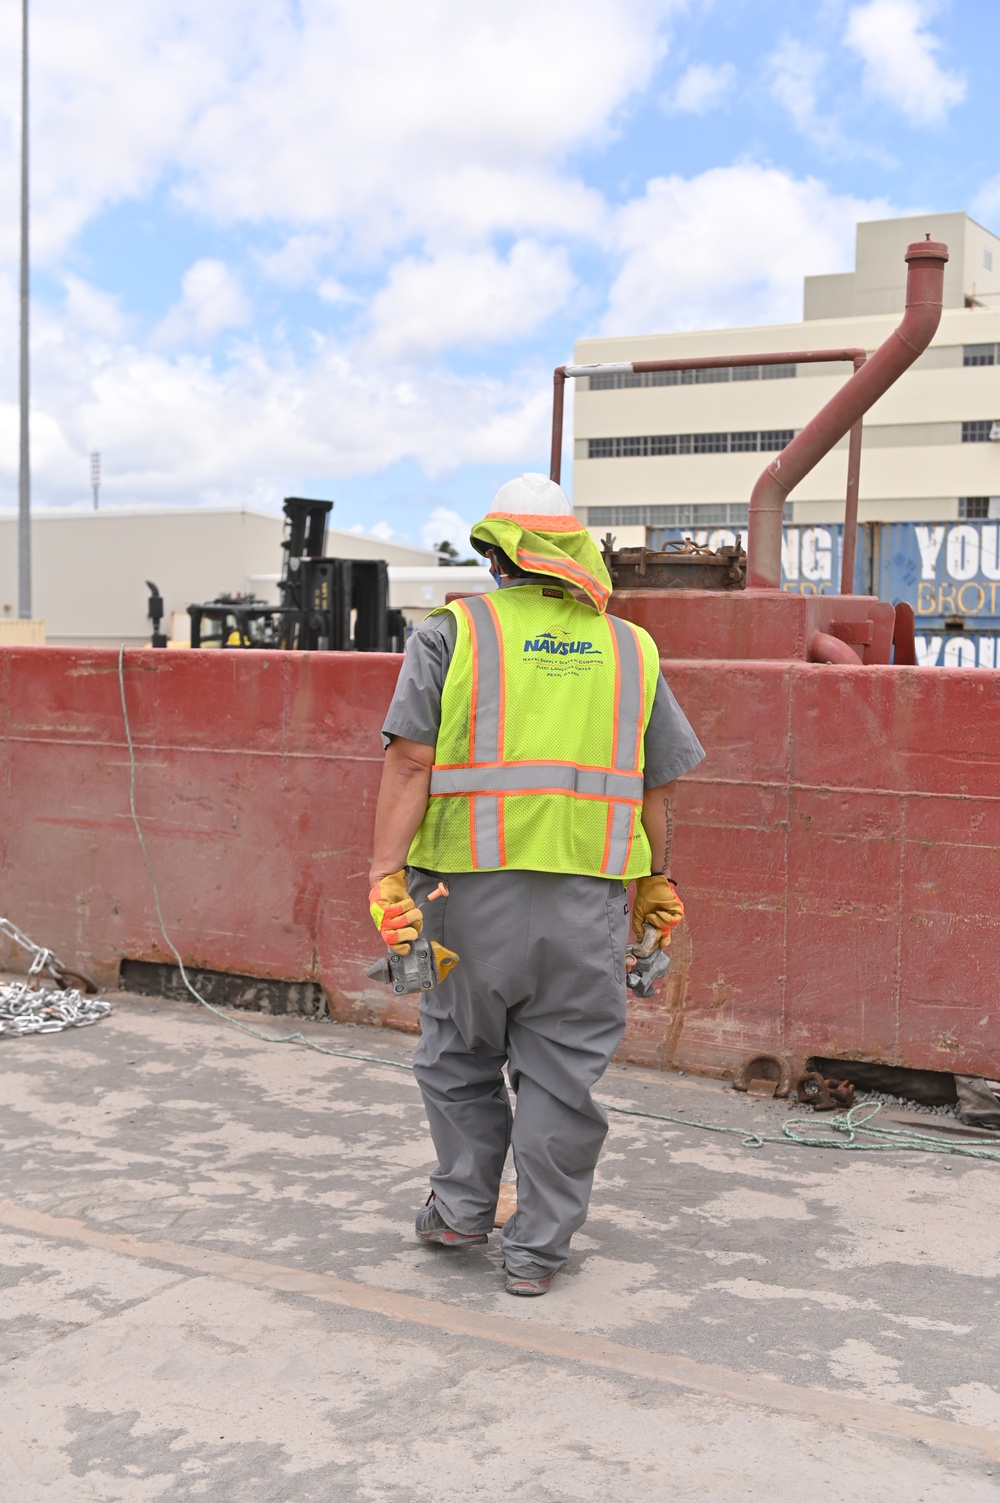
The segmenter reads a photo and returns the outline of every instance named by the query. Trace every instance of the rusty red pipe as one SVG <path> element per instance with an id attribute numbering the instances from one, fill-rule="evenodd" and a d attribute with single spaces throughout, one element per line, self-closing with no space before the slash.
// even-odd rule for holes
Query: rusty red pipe
<path id="1" fill-rule="evenodd" d="M 853 594 L 853 587 L 855 565 L 860 477 L 863 430 L 863 420 L 859 418 L 850 429 L 847 479 L 840 594 Z M 855 362 L 855 372 L 865 362 L 863 355 L 860 360 Z"/>
<path id="2" fill-rule="evenodd" d="M 561 366 L 554 369 L 553 412 L 550 463 L 550 478 L 558 484 L 561 479 L 561 462 L 563 435 L 566 367 Z"/>
<path id="3" fill-rule="evenodd" d="M 857 667 L 861 661 L 857 653 L 844 641 L 828 633 L 818 631 L 813 633 L 808 645 L 807 657 L 810 662 L 841 665 Z"/>
<path id="4" fill-rule="evenodd" d="M 748 547 L 748 587 L 753 588 L 776 588 L 780 587 L 783 508 L 787 495 L 841 439 L 927 347 L 938 326 L 942 309 L 943 275 L 948 256 L 947 245 L 929 240 L 909 245 L 905 258 L 908 265 L 905 314 L 899 326 L 809 423 L 796 436 L 759 477 L 751 496 Z"/>
<path id="5" fill-rule="evenodd" d="M 853 362 L 856 369 L 865 359 L 865 351 L 852 347 L 825 350 L 770 352 L 625 362 L 602 363 L 581 366 L 565 365 L 554 369 L 553 413 L 549 477 L 557 483 L 561 481 L 561 461 L 564 419 L 565 384 L 567 377 L 579 377 L 608 372 L 647 373 L 707 369 L 738 366 Z"/>

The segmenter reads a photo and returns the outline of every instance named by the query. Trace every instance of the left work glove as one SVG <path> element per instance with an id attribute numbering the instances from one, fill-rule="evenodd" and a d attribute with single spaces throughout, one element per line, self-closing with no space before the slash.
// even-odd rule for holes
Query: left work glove
<path id="1" fill-rule="evenodd" d="M 422 929 L 423 915 L 407 892 L 405 871 L 401 869 L 384 877 L 372 887 L 369 895 L 370 913 L 383 941 L 398 954 L 409 954 L 411 941 L 417 939 Z"/>
<path id="2" fill-rule="evenodd" d="M 660 933 L 660 949 L 669 946 L 672 928 L 684 918 L 684 906 L 678 895 L 672 879 L 664 875 L 656 874 L 637 878 L 632 917 L 632 929 L 637 941 L 642 942 L 646 925 L 650 925 Z"/>

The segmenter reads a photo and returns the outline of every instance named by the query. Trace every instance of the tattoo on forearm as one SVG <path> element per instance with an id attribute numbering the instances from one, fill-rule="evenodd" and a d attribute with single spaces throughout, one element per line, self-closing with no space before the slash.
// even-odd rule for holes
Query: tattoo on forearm
<path id="1" fill-rule="evenodd" d="M 673 815 L 670 798 L 666 798 L 664 802 L 665 818 L 665 839 L 662 871 L 664 875 L 669 874 L 670 866 L 673 831 Z"/>

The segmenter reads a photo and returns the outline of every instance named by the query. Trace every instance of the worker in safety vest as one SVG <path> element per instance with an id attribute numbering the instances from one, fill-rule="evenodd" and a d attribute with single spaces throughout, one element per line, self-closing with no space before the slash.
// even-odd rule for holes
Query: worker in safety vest
<path id="1" fill-rule="evenodd" d="M 376 818 L 369 907 L 386 943 L 405 946 L 421 932 L 458 952 L 460 964 L 420 1000 L 421 1036 L 413 1058 L 438 1161 L 416 1228 L 420 1240 L 451 1246 L 486 1243 L 494 1221 L 502 1172 L 512 1143 L 517 1177 L 517 1207 L 499 1235 L 509 1293 L 541 1295 L 567 1259 L 571 1236 L 585 1220 L 595 1167 L 609 1126 L 591 1094 L 621 1039 L 626 1019 L 627 884 L 636 881 L 631 927 L 639 939 L 651 924 L 664 947 L 684 911 L 668 873 L 673 783 L 705 754 L 661 675 L 656 647 L 646 631 L 605 613 L 612 587 L 603 559 L 558 484 L 527 473 L 501 487 L 487 516 L 472 528 L 472 544 L 489 562 L 498 590 L 463 599 L 432 613 L 411 637 L 383 731 L 387 748 Z M 517 1104 L 513 1115 L 502 1071 L 506 1063 Z M 426 902 L 443 877 L 449 895 Z"/>

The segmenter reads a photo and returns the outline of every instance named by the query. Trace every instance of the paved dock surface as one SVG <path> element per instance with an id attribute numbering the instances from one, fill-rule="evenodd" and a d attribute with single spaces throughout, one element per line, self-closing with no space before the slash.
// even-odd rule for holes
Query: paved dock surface
<path id="1" fill-rule="evenodd" d="M 256 1041 L 193 1005 L 119 996 L 113 1016 L 90 1030 L 1 1042 L 0 1497 L 4 1503 L 390 1503 L 461 1498 L 522 1503 L 781 1503 L 822 1497 L 826 1503 L 975 1503 L 1000 1496 L 1000 1348 L 996 1275 L 1000 1266 L 1000 1164 L 904 1153 L 854 1154 L 767 1143 L 759 1148 L 690 1126 L 615 1115 L 590 1212 L 568 1267 L 541 1301 L 515 1300 L 503 1293 L 497 1247 L 453 1253 L 415 1243 L 412 1216 L 425 1197 L 431 1153 L 418 1091 L 406 1070 Z M 717 1083 L 614 1067 L 600 1094 L 622 1104 L 772 1135 L 792 1113 L 785 1103 L 750 1100 Z M 293 1023 L 322 1045 L 406 1063 L 413 1040 L 389 1032 Z M 239 1017 L 273 1035 L 282 1020 Z"/>

